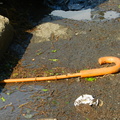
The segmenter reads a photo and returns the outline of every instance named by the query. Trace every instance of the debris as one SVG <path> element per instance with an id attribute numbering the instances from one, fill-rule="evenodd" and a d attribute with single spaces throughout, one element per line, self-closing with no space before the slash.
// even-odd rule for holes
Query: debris
<path id="1" fill-rule="evenodd" d="M 8 93 L 5 94 L 10 95 L 9 91 Z"/>
<path id="2" fill-rule="evenodd" d="M 89 77 L 91 78 L 84 78 L 88 81 L 92 81 L 91 82 L 96 80 L 96 78 L 95 78 Z"/>
<path id="3" fill-rule="evenodd" d="M 23 114 L 24 117 L 28 119 L 32 118 L 34 116 L 31 114 Z"/>
<path id="4" fill-rule="evenodd" d="M 93 105 L 99 106 L 98 105 L 98 98 L 95 102 L 93 96 L 91 95 L 85 94 L 83 95 L 82 95 L 75 100 L 74 105 L 77 106 L 81 105 L 82 104 L 89 104 L 90 106 Z"/>
<path id="5" fill-rule="evenodd" d="M 35 61 L 34 57 L 32 60 L 33 61 Z"/>
<path id="6" fill-rule="evenodd" d="M 50 61 L 57 62 L 59 60 L 57 59 L 49 59 Z"/>
<path id="7" fill-rule="evenodd" d="M 7 100 L 3 97 L 0 98 L 4 103 L 5 101 Z"/>
<path id="8" fill-rule="evenodd" d="M 0 108 L 0 110 L 5 109 L 9 106 L 13 107 L 12 108 L 12 112 L 14 109 L 14 107 L 12 103 L 9 104 L 4 106 Z"/>
<path id="9" fill-rule="evenodd" d="M 20 74 L 18 73 L 12 73 L 14 74 L 11 76 L 16 77 Z"/>
<path id="10" fill-rule="evenodd" d="M 103 106 L 103 101 L 101 100 L 99 100 L 99 105 L 100 107 Z"/>
<path id="11" fill-rule="evenodd" d="M 58 51 L 57 50 L 53 50 L 50 52 L 54 53 Z"/>
<path id="12" fill-rule="evenodd" d="M 42 89 L 42 91 L 47 92 L 49 90 L 47 89 Z"/>
<path id="13" fill-rule="evenodd" d="M 29 103 L 29 102 L 22 104 L 17 107 L 20 108 Z"/>
<path id="14" fill-rule="evenodd" d="M 77 36 L 78 34 L 76 31 L 75 35 Z"/>

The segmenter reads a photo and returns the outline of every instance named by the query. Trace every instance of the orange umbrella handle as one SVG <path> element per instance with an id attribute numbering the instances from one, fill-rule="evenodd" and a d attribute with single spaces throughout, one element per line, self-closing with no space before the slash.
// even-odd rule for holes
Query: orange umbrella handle
<path id="1" fill-rule="evenodd" d="M 111 63 L 115 63 L 115 66 L 109 67 L 100 68 L 96 69 L 85 70 L 81 70 L 80 73 L 76 73 L 64 75 L 54 76 L 44 77 L 28 78 L 12 79 L 6 79 L 2 81 L 0 81 L 0 83 L 6 83 L 19 82 L 23 82 L 38 81 L 42 81 L 55 80 L 69 78 L 78 77 L 82 76 L 80 77 L 85 77 L 98 76 L 102 75 L 115 73 L 120 71 L 120 59 L 116 57 L 108 56 L 107 57 L 103 57 L 99 58 L 98 62 L 100 63 L 98 64 Z"/>
<path id="2" fill-rule="evenodd" d="M 82 70 L 80 71 L 81 75 L 81 77 L 85 77 L 98 76 L 102 75 L 115 73 L 120 71 L 120 59 L 116 57 L 108 56 L 107 57 L 103 57 L 99 58 L 98 62 L 100 63 L 98 64 L 111 63 L 115 63 L 115 66 L 102 68 L 87 70 Z"/>

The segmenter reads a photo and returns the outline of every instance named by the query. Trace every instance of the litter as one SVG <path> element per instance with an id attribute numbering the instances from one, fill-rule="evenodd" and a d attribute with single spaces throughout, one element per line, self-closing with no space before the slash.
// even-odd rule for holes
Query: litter
<path id="1" fill-rule="evenodd" d="M 99 62 L 100 65 L 106 63 L 115 63 L 115 65 L 111 67 L 107 67 L 95 69 L 85 70 L 81 70 L 80 73 L 77 73 L 62 75 L 55 76 L 43 77 L 27 78 L 9 79 L 7 79 L 0 81 L 0 83 L 8 83 L 19 82 L 23 82 L 38 81 L 45 81 L 56 80 L 69 78 L 78 77 L 86 77 L 99 76 L 103 75 L 108 74 L 116 73 L 120 71 L 120 59 L 116 57 L 108 56 L 107 57 L 103 57 L 99 58 L 98 62 Z"/>
<path id="2" fill-rule="evenodd" d="M 82 104 L 89 104 L 91 107 L 91 105 L 95 105 L 98 106 L 98 98 L 95 102 L 93 96 L 91 95 L 85 94 L 83 95 L 82 95 L 75 100 L 74 105 L 74 106 L 78 106 Z"/>

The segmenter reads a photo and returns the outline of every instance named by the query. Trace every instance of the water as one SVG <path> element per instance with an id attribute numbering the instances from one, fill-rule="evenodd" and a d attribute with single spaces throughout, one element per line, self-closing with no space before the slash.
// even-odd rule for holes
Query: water
<path id="1" fill-rule="evenodd" d="M 92 20 L 91 17 L 91 9 L 86 9 L 88 10 L 74 11 L 66 11 L 60 10 L 56 10 L 51 13 L 51 15 L 60 17 L 65 18 L 77 20 Z"/>
<path id="2" fill-rule="evenodd" d="M 78 21 L 83 20 L 89 20 L 87 21 L 96 20 L 106 20 L 115 19 L 119 17 L 120 17 L 120 13 L 119 13 L 115 11 L 96 11 L 93 9 L 85 9 L 87 10 L 74 11 L 70 11 L 56 10 L 52 11 L 50 15 L 53 16 L 57 16 L 58 17 L 71 19 L 76 20 L 80 20 Z"/>
<path id="3" fill-rule="evenodd" d="M 118 13 L 115 11 L 106 11 L 104 15 L 104 18 L 107 19 L 114 19 L 120 17 L 120 13 Z"/>

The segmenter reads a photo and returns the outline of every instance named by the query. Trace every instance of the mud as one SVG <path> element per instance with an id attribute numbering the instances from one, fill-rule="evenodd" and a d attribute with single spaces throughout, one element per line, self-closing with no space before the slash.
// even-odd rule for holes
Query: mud
<path id="1" fill-rule="evenodd" d="M 4 65 L 9 68 L 8 75 L 2 72 L 0 79 L 7 78 L 21 78 L 41 76 L 46 76 L 79 72 L 79 70 L 111 66 L 109 64 L 107 65 L 100 66 L 97 61 L 99 57 L 108 56 L 113 56 L 120 57 L 120 18 L 113 19 L 104 21 L 99 20 L 95 21 L 79 21 L 67 19 L 59 19 L 55 17 L 51 18 L 49 14 L 40 20 L 38 20 L 38 15 L 31 23 L 37 26 L 31 29 L 22 29 L 27 32 L 26 34 L 20 33 L 16 35 L 18 35 L 13 43 L 10 47 L 10 52 L 14 57 L 10 57 L 8 61 L 14 60 L 14 63 L 7 61 Z M 12 119 L 21 120 L 42 120 L 43 118 L 47 120 L 51 119 L 64 120 L 120 120 L 120 86 L 119 88 L 120 80 L 120 72 L 115 74 L 107 75 L 96 77 L 94 81 L 89 81 L 85 78 L 74 78 L 55 81 L 38 82 L 22 83 L 15 83 L 11 84 L 1 85 L 0 110 L 0 119 L 3 120 L 14 120 Z M 101 100 L 102 104 L 99 106 L 88 106 L 88 105 L 76 108 L 74 105 L 74 101 L 82 94 L 89 94 L 96 98 Z M 113 1 L 108 1 L 104 3 L 97 7 L 101 10 L 107 11 L 108 10 L 114 10 L 120 12 L 118 5 L 120 4 L 119 0 Z M 39 32 L 45 29 L 46 26 L 46 34 Z M 57 29 L 52 29 L 53 26 L 57 26 Z M 19 59 L 13 59 L 15 56 Z M 51 28 L 53 32 L 49 32 Z M 14 66 L 9 66 L 11 64 Z"/>

